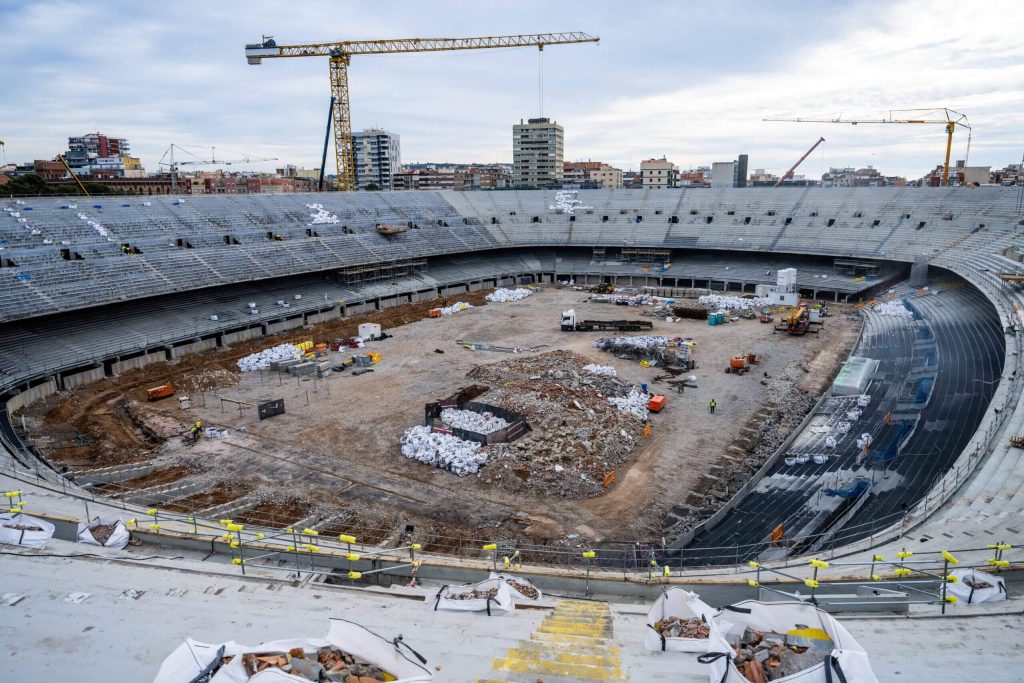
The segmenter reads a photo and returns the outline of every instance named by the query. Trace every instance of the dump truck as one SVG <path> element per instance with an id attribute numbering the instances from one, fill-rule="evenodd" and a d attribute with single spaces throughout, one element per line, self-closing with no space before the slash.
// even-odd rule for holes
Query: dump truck
<path id="1" fill-rule="evenodd" d="M 649 321 L 635 320 L 577 320 L 575 311 L 571 309 L 562 313 L 561 326 L 562 331 L 637 331 L 653 329 L 653 323 Z"/>

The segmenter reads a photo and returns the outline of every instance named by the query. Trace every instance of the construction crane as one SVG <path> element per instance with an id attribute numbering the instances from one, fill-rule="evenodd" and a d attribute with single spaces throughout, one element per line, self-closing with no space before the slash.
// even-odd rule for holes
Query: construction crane
<path id="1" fill-rule="evenodd" d="M 239 158 L 231 159 L 216 159 L 216 147 L 210 147 L 211 154 L 210 159 L 203 159 L 183 146 L 172 143 L 161 158 L 159 165 L 169 167 L 171 178 L 172 194 L 177 188 L 177 167 L 184 165 L 221 165 L 244 164 L 268 161 L 276 161 L 277 158 L 254 157 L 240 152 Z M 175 160 L 175 149 L 188 155 L 193 158 L 185 161 Z"/>
<path id="2" fill-rule="evenodd" d="M 333 99 L 332 114 L 333 118 L 338 190 L 355 190 L 354 151 L 353 147 L 348 79 L 348 69 L 353 55 L 391 54 L 522 47 L 536 47 L 542 51 L 546 45 L 585 43 L 597 43 L 600 38 L 581 32 L 555 33 L 459 38 L 421 38 L 332 42 L 284 45 L 278 45 L 272 36 L 263 36 L 260 43 L 246 45 L 245 54 L 249 64 L 259 64 L 266 58 L 305 57 L 328 57 L 331 94 Z"/>
<path id="3" fill-rule="evenodd" d="M 73 179 L 81 190 L 87 197 L 91 197 L 91 195 L 77 175 L 73 171 L 67 162 L 63 154 L 58 154 L 57 158 L 63 165 L 72 179 Z"/>
<path id="4" fill-rule="evenodd" d="M 796 168 L 826 139 L 821 136 L 796 162 L 773 186 L 773 188 L 777 188 L 786 180 L 792 177 Z"/>
<path id="5" fill-rule="evenodd" d="M 767 118 L 763 121 L 801 122 L 810 123 L 832 123 L 856 125 L 861 124 L 927 124 L 944 125 L 947 137 L 942 183 L 943 187 L 948 184 L 949 168 L 953 134 L 957 126 L 965 128 L 968 132 L 967 150 L 965 154 L 965 164 L 969 154 L 971 138 L 971 128 L 966 115 L 947 108 L 937 108 L 935 109 L 919 109 L 889 110 L 888 116 L 876 119 L 849 119 L 838 117 Z M 923 118 L 897 118 L 897 114 L 904 115 L 915 112 L 922 114 Z M 927 117 L 938 114 L 934 119 Z"/>

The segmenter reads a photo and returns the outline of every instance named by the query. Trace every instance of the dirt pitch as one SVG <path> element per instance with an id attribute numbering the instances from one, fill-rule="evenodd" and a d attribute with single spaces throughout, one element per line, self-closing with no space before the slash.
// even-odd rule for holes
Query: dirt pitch
<path id="1" fill-rule="evenodd" d="M 581 318 L 640 318 L 641 308 L 589 303 L 587 294 L 547 286 L 522 302 L 482 305 L 484 292 L 459 296 L 477 307 L 440 320 L 423 318 L 436 301 L 413 304 L 321 325 L 311 330 L 252 341 L 167 364 L 158 364 L 56 396 L 25 411 L 35 441 L 49 460 L 78 471 L 161 458 L 173 469 L 177 457 L 199 458 L 210 481 L 210 495 L 194 492 L 171 505 L 179 511 L 198 512 L 236 500 L 248 502 L 235 515 L 252 523 L 282 524 L 302 519 L 387 541 L 397 539 L 408 523 L 440 548 L 450 535 L 554 543 L 578 536 L 589 540 L 659 541 L 665 511 L 685 500 L 701 476 L 714 466 L 750 419 L 790 409 L 779 393 L 780 384 L 805 395 L 823 391 L 854 344 L 861 322 L 844 307 L 835 307 L 820 334 L 793 338 L 755 320 L 710 327 L 704 322 L 654 320 L 653 334 L 694 338 L 699 388 L 679 394 L 651 381 L 661 371 L 613 357 L 591 346 L 600 333 L 564 333 L 558 326 L 561 311 L 574 307 Z M 652 432 L 615 471 L 615 483 L 601 496 L 579 500 L 536 495 L 502 486 L 496 471 L 462 477 L 402 457 L 398 439 L 408 427 L 422 423 L 424 405 L 475 382 L 465 375 L 475 366 L 509 360 L 509 354 L 466 350 L 456 340 L 574 352 L 596 363 L 615 366 L 621 380 L 668 394 L 668 408 L 651 418 Z M 352 335 L 362 321 L 378 321 L 393 338 L 368 345 L 384 357 L 371 373 L 353 377 L 350 370 L 321 380 L 269 373 L 238 373 L 237 358 L 283 341 L 326 340 Z M 228 430 L 228 437 L 186 445 L 178 435 L 168 438 L 175 424 L 179 435 L 195 419 Z M 259 399 L 284 398 L 287 414 L 259 422 L 254 409 L 220 401 L 220 396 L 253 403 Z M 146 403 L 144 388 L 169 381 L 191 398 L 191 409 L 183 412 L 174 398 Z M 745 377 L 723 373 L 731 355 L 749 352 L 761 354 L 762 364 Z M 709 399 L 717 399 L 716 414 L 708 415 Z"/>

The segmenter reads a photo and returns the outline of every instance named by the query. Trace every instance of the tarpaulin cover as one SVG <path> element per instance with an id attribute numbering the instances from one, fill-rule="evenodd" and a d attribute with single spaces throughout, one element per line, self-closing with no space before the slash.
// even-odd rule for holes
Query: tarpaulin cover
<path id="1" fill-rule="evenodd" d="M 652 651 L 689 652 L 707 652 L 709 640 L 704 638 L 663 637 L 654 627 L 657 622 L 670 617 L 689 619 L 693 618 L 702 619 L 710 625 L 715 610 L 699 599 L 699 595 L 681 588 L 672 588 L 663 592 L 648 611 L 644 640 L 645 648 Z"/>
<path id="2" fill-rule="evenodd" d="M 845 628 L 829 614 L 809 604 L 798 602 L 763 602 L 748 600 L 723 608 L 711 620 L 711 629 L 707 654 L 701 656 L 710 666 L 709 680 L 715 683 L 749 683 L 748 679 L 741 674 L 732 661 L 734 651 L 727 638 L 730 633 L 738 636 L 747 628 L 784 634 L 800 625 L 823 629 L 833 641 L 834 647 L 828 660 L 831 671 L 826 673 L 826 658 L 818 664 L 786 677 L 777 679 L 774 683 L 830 683 L 835 680 L 850 683 L 879 683 L 872 670 L 866 652 Z M 714 657 L 715 653 L 721 653 L 725 656 Z"/>
<path id="3" fill-rule="evenodd" d="M 55 528 L 53 524 L 44 520 L 19 513 L 2 513 L 0 517 L 0 543 L 33 548 L 44 548 L 46 544 L 53 535 Z M 39 528 L 39 531 L 14 528 L 18 526 Z"/>

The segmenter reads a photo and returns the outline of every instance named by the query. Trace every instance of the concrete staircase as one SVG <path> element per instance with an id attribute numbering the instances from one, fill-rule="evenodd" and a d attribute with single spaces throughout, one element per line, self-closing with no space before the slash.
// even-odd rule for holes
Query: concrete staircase
<path id="1" fill-rule="evenodd" d="M 534 683 L 539 680 L 549 683 L 567 683 L 571 681 L 626 681 L 623 673 L 620 649 L 613 642 L 612 617 L 606 604 L 576 600 L 559 600 L 553 611 L 530 637 L 509 650 L 506 657 L 493 660 L 494 678 L 480 679 L 476 683 Z"/>

